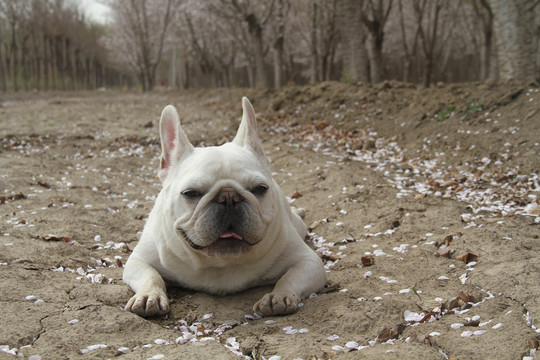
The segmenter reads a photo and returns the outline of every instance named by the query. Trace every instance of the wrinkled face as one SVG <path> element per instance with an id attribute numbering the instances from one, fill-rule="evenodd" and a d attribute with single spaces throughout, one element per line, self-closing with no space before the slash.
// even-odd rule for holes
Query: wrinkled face
<path id="1" fill-rule="evenodd" d="M 229 143 L 218 147 L 198 148 L 184 159 L 173 170 L 164 186 L 171 215 L 174 220 L 175 230 L 191 250 L 211 256 L 237 256 L 248 252 L 262 240 L 267 226 L 274 217 L 273 201 L 276 197 L 275 185 L 264 165 L 252 151 Z"/>

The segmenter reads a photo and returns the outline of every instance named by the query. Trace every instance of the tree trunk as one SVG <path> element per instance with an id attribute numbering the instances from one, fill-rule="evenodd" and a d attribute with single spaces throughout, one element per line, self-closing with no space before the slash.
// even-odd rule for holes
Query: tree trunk
<path id="1" fill-rule="evenodd" d="M 37 36 L 37 31 L 33 31 L 32 34 L 32 42 L 34 55 L 35 67 L 35 85 L 37 89 L 41 89 L 42 85 L 42 57 L 39 50 Z M 44 43 L 43 38 L 43 37 L 40 33 L 41 42 Z"/>
<path id="2" fill-rule="evenodd" d="M 403 68 L 403 81 L 407 82 L 411 81 L 411 75 L 413 63 L 413 59 L 417 56 L 417 50 L 418 42 L 420 35 L 422 21 L 425 5 L 425 0 L 421 10 L 418 6 L 418 11 L 415 12 L 417 17 L 416 21 L 417 25 L 415 30 L 415 34 L 413 40 L 412 48 L 409 48 L 407 41 L 406 30 L 404 22 L 404 14 L 403 9 L 402 0 L 399 0 L 398 3 L 400 15 L 400 24 L 402 43 L 405 52 Z"/>
<path id="3" fill-rule="evenodd" d="M 22 72 L 24 84 L 24 90 L 28 92 L 29 86 L 29 76 L 28 71 L 29 73 L 28 55 L 29 53 L 27 44 L 29 35 L 25 34 L 22 41 L 21 46 L 22 51 L 21 52 L 21 60 Z"/>
<path id="4" fill-rule="evenodd" d="M 484 29 L 484 43 L 482 47 L 480 52 L 481 62 L 481 80 L 491 79 L 496 81 L 498 78 L 497 55 L 497 49 L 495 45 L 493 36 L 493 32 L 491 27 Z"/>
<path id="5" fill-rule="evenodd" d="M 279 88 L 283 86 L 283 56 L 284 52 L 285 30 L 285 20 L 283 12 L 283 0 L 278 0 L 276 20 L 277 25 L 276 34 L 275 40 L 273 44 L 274 73 L 274 87 Z"/>
<path id="6" fill-rule="evenodd" d="M 44 68 L 44 72 L 43 76 L 44 80 L 44 84 L 43 85 L 45 90 L 49 90 L 49 84 L 50 68 L 51 60 L 49 56 L 50 52 L 49 49 L 50 45 L 50 41 L 48 36 L 44 36 L 43 50 Z"/>
<path id="7" fill-rule="evenodd" d="M 251 42 L 255 59 L 255 66 L 256 76 L 255 83 L 256 87 L 268 88 L 268 81 L 265 69 L 264 59 L 263 40 L 262 26 L 254 13 L 248 13 L 244 20 L 248 23 L 248 33 L 250 34 Z"/>
<path id="8" fill-rule="evenodd" d="M 497 49 L 499 72 L 499 76 L 500 80 L 531 81 L 535 79 L 536 61 L 535 55 L 534 36 L 531 25 L 534 21 L 534 13 L 531 7 L 531 1 L 527 0 L 489 0 L 494 16 L 494 26 Z"/>
<path id="9" fill-rule="evenodd" d="M 418 2 L 415 6 L 415 11 L 417 15 L 417 19 L 421 19 L 420 13 L 427 12 L 429 24 L 425 28 L 420 24 L 420 37 L 422 41 L 422 48 L 426 63 L 424 70 L 424 86 L 428 87 L 431 85 L 434 67 L 436 47 L 437 41 L 441 41 L 438 34 L 439 20 L 440 13 L 445 2 L 441 0 L 428 4 L 433 7 L 425 7 L 426 0 L 424 0 L 422 6 L 420 7 Z"/>
<path id="10" fill-rule="evenodd" d="M 5 93 L 7 90 L 7 82 L 6 77 L 7 79 L 7 73 L 3 53 L 2 48 L 2 44 L 1 40 L 0 40 L 0 75 L 2 90 Z M 1 39 L 1 35 L 0 33 L 0 39 Z"/>
<path id="11" fill-rule="evenodd" d="M 12 79 L 14 90 L 14 91 L 18 91 L 18 68 L 17 49 L 16 34 L 15 21 L 11 21 L 12 38 L 11 49 L 12 56 L 11 54 L 12 66 Z"/>
<path id="12" fill-rule="evenodd" d="M 372 83 L 377 83 L 383 81 L 383 66 L 382 43 L 382 38 L 379 38 L 379 36 L 373 33 L 368 36 L 369 50 L 368 52 L 370 60 L 370 75 Z"/>
<path id="13" fill-rule="evenodd" d="M 369 82 L 369 64 L 365 44 L 366 35 L 365 30 L 361 21 L 361 3 L 357 0 L 338 0 L 337 5 L 337 17 L 342 43 L 343 65 L 342 80 L 346 82 Z"/>
<path id="14" fill-rule="evenodd" d="M 318 21 L 318 9 L 317 2 L 314 1 L 311 8 L 311 43 L 311 68 L 310 83 L 315 83 L 320 81 L 319 74 L 319 62 L 318 39 L 317 35 Z"/>
<path id="15" fill-rule="evenodd" d="M 383 80 L 383 60 L 382 49 L 384 37 L 384 28 L 392 7 L 393 0 L 386 1 L 380 0 L 376 1 L 372 0 L 368 0 L 361 10 L 361 18 L 363 23 L 369 31 L 368 44 L 368 51 L 370 62 L 370 68 L 371 82 L 377 83 Z M 385 8 L 385 3 L 387 4 Z"/>

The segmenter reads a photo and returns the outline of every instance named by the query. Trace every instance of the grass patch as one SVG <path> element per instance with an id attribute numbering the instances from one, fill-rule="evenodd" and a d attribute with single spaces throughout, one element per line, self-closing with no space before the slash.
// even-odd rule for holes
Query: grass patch
<path id="1" fill-rule="evenodd" d="M 435 115 L 435 120 L 438 122 L 443 121 L 449 118 L 454 112 L 456 108 L 455 107 L 455 106 L 450 105 L 452 106 L 448 106 L 441 111 Z"/>
<path id="2" fill-rule="evenodd" d="M 483 106 L 476 102 L 471 102 L 466 108 L 462 109 L 458 109 L 453 105 L 449 105 L 439 112 L 434 116 L 435 121 L 440 122 L 450 118 L 453 114 L 457 113 L 462 114 L 461 119 L 462 120 L 469 115 L 478 113 L 483 111 Z"/>

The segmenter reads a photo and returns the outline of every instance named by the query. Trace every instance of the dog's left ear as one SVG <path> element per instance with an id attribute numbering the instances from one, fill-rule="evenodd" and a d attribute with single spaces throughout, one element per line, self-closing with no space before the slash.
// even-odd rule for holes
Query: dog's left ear
<path id="1" fill-rule="evenodd" d="M 169 168 L 179 162 L 183 155 L 194 150 L 193 146 L 188 139 L 184 131 L 182 130 L 178 114 L 174 106 L 168 105 L 162 111 L 160 122 L 160 132 L 162 149 L 160 170 L 157 174 L 162 183 L 167 176 Z"/>
<path id="2" fill-rule="evenodd" d="M 234 144 L 243 147 L 250 147 L 260 158 L 267 159 L 262 148 L 261 142 L 257 134 L 257 129 L 255 113 L 253 108 L 250 102 L 247 97 L 243 97 L 242 100 L 243 113 L 242 120 L 237 133 L 235 137 L 232 142 Z"/>

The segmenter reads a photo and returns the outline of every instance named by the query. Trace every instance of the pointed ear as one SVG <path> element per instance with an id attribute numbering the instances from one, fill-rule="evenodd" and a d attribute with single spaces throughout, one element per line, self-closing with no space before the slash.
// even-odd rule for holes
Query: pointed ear
<path id="1" fill-rule="evenodd" d="M 168 105 L 162 111 L 160 122 L 160 133 L 162 149 L 160 169 L 158 176 L 162 182 L 164 181 L 167 176 L 169 168 L 179 162 L 183 155 L 190 152 L 194 149 L 193 145 L 190 143 L 181 127 L 178 114 L 174 106 Z"/>
<path id="2" fill-rule="evenodd" d="M 242 120 L 237 133 L 235 137 L 232 142 L 234 144 L 243 147 L 249 147 L 260 157 L 267 159 L 262 148 L 261 142 L 257 134 L 257 127 L 254 109 L 249 101 L 246 97 L 242 97 L 242 101 L 243 113 Z"/>

